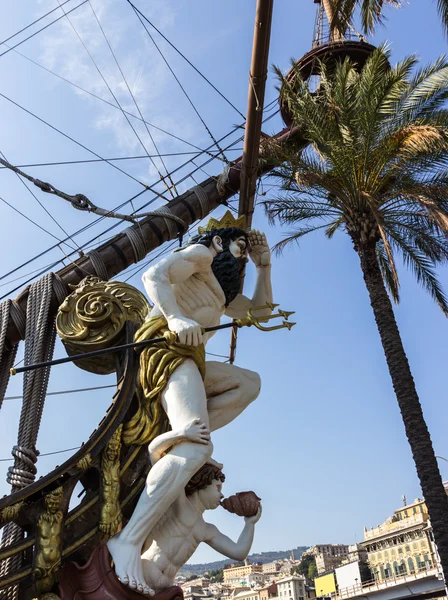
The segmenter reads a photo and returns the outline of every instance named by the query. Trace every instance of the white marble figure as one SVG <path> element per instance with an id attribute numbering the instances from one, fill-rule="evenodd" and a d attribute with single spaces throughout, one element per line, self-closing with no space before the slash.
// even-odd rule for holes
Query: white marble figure
<path id="1" fill-rule="evenodd" d="M 180 343 L 196 346 L 207 342 L 211 334 L 202 334 L 202 328 L 218 325 L 223 314 L 236 318 L 244 318 L 249 308 L 272 302 L 270 251 L 264 234 L 254 229 L 248 233 L 236 228 L 225 228 L 206 232 L 191 239 L 187 246 L 169 256 L 150 268 L 143 276 L 144 286 L 154 305 L 151 315 L 164 315 L 170 330 L 177 333 Z M 170 506 L 181 496 L 188 481 L 211 457 L 213 449 L 211 441 L 206 444 L 186 439 L 172 447 L 150 470 L 146 486 L 128 523 L 123 530 L 107 543 L 114 562 L 116 573 L 122 583 L 146 595 L 152 595 L 144 576 L 141 558 L 144 543 Z M 206 363 L 206 376 L 204 382 L 194 361 L 189 358 L 179 366 L 171 376 L 162 396 L 162 404 L 174 432 L 184 430 L 194 419 L 198 419 L 212 431 L 225 426 L 239 415 L 259 395 L 260 379 L 257 373 L 224 363 L 212 361 Z M 249 255 L 256 268 L 256 284 L 252 300 L 239 293 L 240 281 Z"/>
<path id="2" fill-rule="evenodd" d="M 143 544 L 142 565 L 146 584 L 150 586 L 152 593 L 157 593 L 173 585 L 175 577 L 180 568 L 186 563 L 201 542 L 206 543 L 214 549 L 228 557 L 237 560 L 244 560 L 250 551 L 254 534 L 254 527 L 261 515 L 261 505 L 254 516 L 245 518 L 245 525 L 236 543 L 219 531 L 217 527 L 204 521 L 203 514 L 205 510 L 212 510 L 218 507 L 223 496 L 221 492 L 223 476 L 220 469 L 221 465 L 211 465 L 205 464 L 166 511 Z M 196 443 L 205 444 L 210 437 L 206 425 L 195 419 L 183 429 L 175 432 L 171 431 L 156 438 L 150 445 L 149 450 L 152 464 L 158 461 L 171 446 L 186 440 Z M 205 472 L 201 478 L 201 471 Z"/>

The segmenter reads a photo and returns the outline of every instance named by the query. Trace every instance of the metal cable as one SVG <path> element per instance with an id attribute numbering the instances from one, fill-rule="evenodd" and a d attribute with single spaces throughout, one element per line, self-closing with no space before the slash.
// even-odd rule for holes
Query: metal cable
<path id="1" fill-rule="evenodd" d="M 21 33 L 22 33 L 27 29 L 31 27 L 43 19 L 57 10 L 61 7 L 56 7 L 51 10 L 18 31 L 4 40 L 0 42 L 0 44 L 4 44 L 4 43 L 9 41 Z M 70 1 L 71 0 L 66 0 L 63 2 L 63 6 L 64 5 Z"/>
<path id="2" fill-rule="evenodd" d="M 101 78 L 106 86 L 117 105 L 125 118 L 129 126 L 133 132 L 143 149 L 149 157 L 149 154 L 143 142 L 138 133 L 132 124 L 129 118 L 123 110 L 119 101 L 96 62 L 74 25 L 66 12 L 62 9 L 70 25 L 83 47 Z M 153 159 L 150 159 L 158 172 L 162 180 L 163 179 L 154 162 Z M 161 197 L 167 200 L 162 195 Z"/>
<path id="3" fill-rule="evenodd" d="M 83 92 L 117 110 L 121 110 L 118 106 L 71 81 L 41 64 L 17 50 L 14 50 L 15 53 L 36 66 L 42 69 Z M 143 121 L 149 126 L 199 151 L 200 152 L 207 152 L 196 145 L 174 134 L 147 121 Z M 132 113 L 124 109 L 122 109 L 127 115 L 141 121 L 139 116 Z M 117 159 L 107 159 L 110 160 L 119 160 Z M 83 162 L 81 161 L 72 161 L 75 162 Z"/>
<path id="4" fill-rule="evenodd" d="M 24 180 L 16 173 L 15 174 L 16 176 L 21 183 L 28 191 L 46 213 L 61 230 L 67 237 L 71 239 L 69 235 L 52 214 L 48 210 L 37 197 L 34 193 L 28 186 Z M 1 150 L 0 153 L 4 159 L 9 162 L 4 153 Z M 59 239 L 46 230 L 44 230 L 56 239 Z M 75 245 L 75 246 L 79 251 L 79 248 L 73 240 L 71 240 Z M 20 213 L 23 216 L 29 220 L 31 220 L 27 216 Z M 74 248 L 67 244 L 73 251 Z M 62 242 L 60 239 L 59 241 L 61 244 Z"/>
<path id="5" fill-rule="evenodd" d="M 225 161 L 227 164 L 229 162 L 218 142 L 213 135 L 211 131 L 200 114 L 193 102 L 178 78 L 174 71 L 170 65 L 143 21 L 139 13 L 133 5 L 134 11 L 157 50 L 181 89 L 190 104 L 217 148 L 219 150 Z"/>
<path id="6" fill-rule="evenodd" d="M 12 302 L 10 299 L 0 304 L 0 410 L 3 402 L 10 376 L 10 368 L 14 362 L 18 346 L 16 345 L 11 349 L 7 349 L 5 346 L 5 342 L 9 319 Z"/>
<path id="7" fill-rule="evenodd" d="M 43 119 L 2 93 L 0 93 L 0 96 L 9 102 L 22 110 L 28 114 L 49 127 L 61 135 L 95 156 L 108 164 L 131 179 L 135 181 L 144 187 L 147 188 L 146 184 L 143 183 L 136 178 L 130 174 L 123 170 L 113 163 L 102 157 L 98 154 L 59 129 Z"/>
<path id="8" fill-rule="evenodd" d="M 97 15 L 90 1 L 89 1 L 89 5 L 106 42 L 117 66 L 128 91 L 145 127 L 147 132 L 161 162 L 166 172 L 167 177 L 175 191 L 177 194 L 177 191 L 164 161 L 160 153 L 156 143 L 145 121 L 132 91 L 110 43 L 108 39 Z M 139 139 L 148 157 L 157 171 L 161 180 L 166 186 L 167 190 L 171 193 L 172 198 L 174 198 L 173 190 L 171 188 L 165 181 L 165 177 L 160 172 L 140 138 Z M 127 118 L 124 112 L 122 111 L 124 116 Z"/>
<path id="9" fill-rule="evenodd" d="M 19 168 L 23 168 L 46 167 L 51 166 L 72 165 L 104 162 L 104 160 L 115 161 L 135 160 L 148 158 L 148 155 L 135 155 L 137 156 L 117 157 L 112 157 L 105 159 L 86 159 L 82 160 L 60 161 L 42 163 L 22 164 L 16 164 L 15 166 Z M 161 157 L 172 157 L 189 155 L 197 158 L 199 153 L 190 151 L 188 152 L 182 152 L 164 153 L 160 154 Z M 233 148 L 229 151 L 236 152 L 242 152 L 244 148 L 240 147 L 241 148 Z M 5 166 L 0 164 L 0 171 L 8 168 Z M 159 155 L 155 154 L 150 156 L 156 159 Z M 204 150 L 198 149 L 203 153 L 208 153 Z"/>
<path id="10" fill-rule="evenodd" d="M 160 31 L 133 3 L 129 0 L 127 0 L 134 10 L 140 13 L 140 14 L 157 33 L 179 54 L 195 71 L 195 72 L 211 86 L 213 90 L 217 92 L 245 121 L 245 115 L 231 102 L 228 99 L 198 68 Z"/>
<path id="11" fill-rule="evenodd" d="M 24 218 L 38 228 L 58 241 L 58 244 L 56 244 L 56 248 L 60 244 L 64 242 L 55 235 L 22 212 L 2 197 L 0 197 L 0 201 L 2 202 L 18 214 Z M 68 236 L 67 239 L 71 239 Z"/>
<path id="12" fill-rule="evenodd" d="M 58 245 L 54 245 L 10 271 L 4 275 L 0 276 L 0 280 L 8 276 L 54 249 Z M 83 248 L 102 235 L 108 233 L 120 225 L 121 221 L 113 225 L 84 244 Z M 33 277 L 1 296 L 0 300 L 7 297 L 34 279 Z M 104 217 L 99 217 L 98 219 L 74 233 L 72 238 L 100 222 Z M 130 199 L 118 206 L 115 210 L 121 209 L 126 204 L 130 202 L 147 191 L 152 189 L 152 185 L 146 190 L 144 190 L 135 195 Z M 52 263 L 49 267 L 45 267 L 37 276 L 43 275 L 49 268 L 52 269 L 58 265 L 61 261 L 59 260 Z M 198 170 L 198 166 L 192 172 L 186 175 L 177 181 L 177 186 L 189 178 L 192 174 Z M 193 161 L 189 160 L 177 167 L 170 173 L 173 174 Z M 154 198 L 132 213 L 133 214 L 142 210 L 158 198 Z M 220 140 L 221 141 L 228 137 L 240 128 L 237 126 L 232 129 L 232 131 L 224 135 Z M 241 136 L 226 147 L 227 150 L 242 140 Z M 218 158 L 216 155 L 211 155 L 211 158 L 204 162 L 202 166 L 209 164 L 213 159 Z M 67 257 L 68 258 L 74 253 L 69 253 Z"/>
<path id="13" fill-rule="evenodd" d="M 22 44 L 38 34 L 63 18 L 64 18 L 65 14 L 64 14 L 40 29 L 15 45 L 7 49 L 7 50 L 0 54 L 0 58 L 1 57 L 13 50 Z M 71 9 L 67 14 L 71 13 L 79 8 L 89 0 L 83 0 L 79 5 Z M 61 7 L 56 7 L 59 8 Z"/>

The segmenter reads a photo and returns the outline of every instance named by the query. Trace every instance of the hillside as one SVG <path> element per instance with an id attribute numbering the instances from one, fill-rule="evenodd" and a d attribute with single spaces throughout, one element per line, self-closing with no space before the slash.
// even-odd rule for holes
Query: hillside
<path id="1" fill-rule="evenodd" d="M 277 560 L 290 557 L 293 550 L 295 559 L 298 559 L 307 548 L 305 545 L 292 550 L 278 551 L 271 551 L 251 554 L 248 558 L 250 563 L 268 563 Z M 218 561 L 208 563 L 198 564 L 186 564 L 180 569 L 179 574 L 183 576 L 188 577 L 194 574 L 201 576 L 205 574 L 208 571 L 220 569 L 226 565 L 230 565 L 233 561 L 229 559 Z"/>

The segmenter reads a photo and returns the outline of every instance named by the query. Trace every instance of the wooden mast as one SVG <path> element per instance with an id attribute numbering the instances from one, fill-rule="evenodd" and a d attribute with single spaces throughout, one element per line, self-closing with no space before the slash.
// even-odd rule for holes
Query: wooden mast
<path id="1" fill-rule="evenodd" d="M 241 171 L 239 207 L 238 211 L 240 216 L 245 215 L 247 228 L 251 226 L 254 209 L 256 188 L 256 183 L 259 176 L 259 156 L 260 142 L 268 64 L 273 5 L 273 0 L 257 0 L 251 63 L 249 78 L 247 113 Z M 233 364 L 235 359 L 237 340 L 237 329 L 232 329 L 230 340 L 229 363 Z M 243 290 L 244 280 L 242 280 L 240 291 Z"/>
<path id="2" fill-rule="evenodd" d="M 258 0 L 257 4 L 255 22 L 251 64 L 249 78 L 248 100 L 243 155 L 242 160 L 240 194 L 239 205 L 239 215 L 245 215 L 247 227 L 251 226 L 253 212 L 256 183 L 258 176 L 260 139 L 263 115 L 264 101 L 267 73 L 273 5 L 273 0 Z"/>

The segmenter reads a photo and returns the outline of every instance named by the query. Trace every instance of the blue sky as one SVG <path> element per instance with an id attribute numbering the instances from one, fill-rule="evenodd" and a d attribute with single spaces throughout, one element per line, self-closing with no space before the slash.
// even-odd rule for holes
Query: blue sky
<path id="1" fill-rule="evenodd" d="M 337 234 L 331 242 L 317 233 L 273 260 L 274 297 L 284 308 L 297 311 L 295 329 L 265 334 L 251 329 L 240 332 L 236 364 L 258 371 L 264 380 L 261 395 L 236 421 L 214 435 L 215 457 L 225 464 L 227 494 L 253 488 L 263 500 L 264 514 L 257 527 L 253 550 L 261 551 L 330 542 L 352 543 L 362 539 L 364 526 L 376 526 L 400 506 L 402 493 L 411 501 L 421 493 L 358 263 L 347 236 Z M 255 0 L 230 0 L 216 4 L 202 0 L 155 0 L 136 4 L 217 87 L 245 115 Z M 146 154 L 120 111 L 84 93 L 11 51 L 0 58 L 0 92 L 105 158 Z M 145 119 L 203 149 L 212 141 L 126 1 L 91 0 Z M 445 318 L 409 273 L 401 269 L 402 302 L 395 312 L 437 454 L 447 456 L 446 358 L 448 347 Z M 0 96 L 0 149 L 14 165 L 92 159 L 87 152 Z M 29 58 L 110 102 L 114 100 L 65 17 L 16 49 Z M 110 402 L 111 390 L 48 397 L 37 447 L 43 453 L 79 446 L 97 426 Z M 379 29 L 373 43 L 390 40 L 393 62 L 415 52 L 427 63 L 445 51 L 446 44 L 436 13 L 435 2 L 411 0 L 402 10 L 389 10 L 386 26 Z M 141 185 L 103 162 L 77 165 L 31 167 L 23 169 L 69 193 L 84 193 L 99 206 L 112 208 L 141 191 Z M 287 70 L 290 57 L 298 57 L 310 50 L 316 5 L 310 0 L 276 0 L 269 62 Z M 241 116 L 207 85 L 158 35 L 154 36 L 215 138 L 222 137 L 242 122 Z M 1 226 L 0 249 L 2 275 L 54 244 L 55 240 L 0 201 Z M 132 113 L 136 111 L 88 3 L 69 15 L 119 102 Z M 0 196 L 61 240 L 65 235 L 12 173 L 0 169 Z M 20 9 L 4 11 L 0 32 L 2 41 L 58 4 L 55 0 L 22 1 Z M 68 365 L 53 368 L 49 390 L 54 391 L 112 384 L 113 377 L 93 376 Z M 36 196 L 68 234 L 94 222 L 93 216 L 75 211 L 62 200 L 36 191 Z M 0 458 L 7 458 L 15 439 L 21 402 L 6 399 L 0 414 Z M 2 296 L 29 278 L 11 281 L 64 257 L 58 248 L 0 281 Z M 158 180 L 157 169 L 145 158 L 114 163 L 137 179 L 149 184 Z M 236 538 L 242 525 L 242 520 L 219 509 L 208 516 L 225 532 Z M 160 153 L 189 152 L 195 148 L 152 129 Z M 254 226 L 265 230 L 272 245 L 282 237 L 282 230 L 269 227 L 260 207 L 255 213 Z M 116 222 L 99 223 L 69 243 L 82 246 Z M 228 335 L 222 332 L 214 337 L 207 350 L 228 355 Z M 193 175 L 198 182 L 222 171 L 222 163 L 217 159 Z M 69 457 L 69 453 L 39 459 L 39 476 Z M 205 546 L 198 550 L 191 562 L 214 560 L 219 555 Z M 141 272 L 132 269 L 118 277 L 142 289 Z M 155 150 L 144 127 L 135 119 L 131 120 L 150 154 Z M 265 104 L 277 99 L 275 78 L 270 70 Z M 264 131 L 270 135 L 283 127 L 278 114 L 265 124 Z M 164 161 L 171 171 L 191 156 L 170 156 Z M 148 192 L 135 202 L 134 209 L 155 198 L 152 209 L 162 202 Z M 9 493 L 5 478 L 8 462 L 1 462 L 0 493 Z M 21 378 L 13 379 L 7 395 L 21 394 Z M 232 159 L 240 154 L 241 141 L 225 154 Z M 13 45 L 37 29 L 38 25 L 7 43 Z M 190 177 L 177 186 L 180 192 L 195 184 Z M 448 480 L 448 464 L 440 461 L 441 474 Z M 253 285 L 253 271 L 245 278 L 248 293 Z M 242 131 L 237 131 L 222 144 L 236 142 Z M 264 190 L 270 198 L 272 181 L 264 179 Z M 178 171 L 178 180 L 189 173 L 191 165 Z M 447 269 L 438 272 L 447 290 Z M 40 26 L 62 14 L 58 10 Z M 59 344 L 54 356 L 65 353 Z M 156 191 L 166 193 L 160 182 Z M 64 8 L 78 6 L 72 0 Z M 65 255 L 72 250 L 63 244 Z M 131 212 L 129 203 L 121 210 Z"/>

